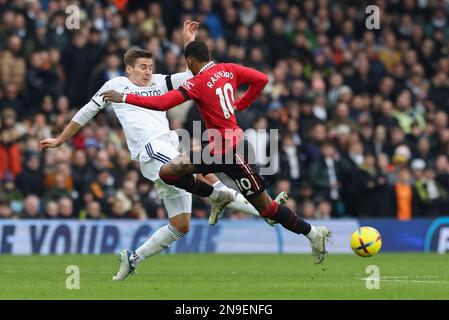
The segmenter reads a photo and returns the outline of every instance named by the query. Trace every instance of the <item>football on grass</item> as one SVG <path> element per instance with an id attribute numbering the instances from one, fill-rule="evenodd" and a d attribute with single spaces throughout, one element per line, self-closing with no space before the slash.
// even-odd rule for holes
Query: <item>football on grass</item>
<path id="1" fill-rule="evenodd" d="M 369 257 L 378 253 L 381 248 L 382 244 L 382 239 L 380 234 L 375 228 L 367 226 L 363 226 L 358 229 L 352 234 L 351 241 L 351 247 L 354 252 L 358 255 L 362 257 Z"/>

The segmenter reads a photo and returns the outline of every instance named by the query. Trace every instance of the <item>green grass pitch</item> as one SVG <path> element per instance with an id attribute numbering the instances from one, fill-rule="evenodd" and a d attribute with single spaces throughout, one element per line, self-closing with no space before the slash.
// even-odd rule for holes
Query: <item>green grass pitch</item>
<path id="1" fill-rule="evenodd" d="M 361 258 L 354 255 L 329 255 L 324 265 L 315 267 L 309 255 L 282 254 L 277 255 L 261 254 L 179 254 L 155 256 L 143 262 L 138 269 L 138 273 L 121 282 L 112 282 L 111 277 L 118 269 L 118 258 L 113 255 L 85 256 L 0 256 L 0 299 L 179 299 L 183 300 L 196 299 L 252 299 L 275 300 L 300 299 L 449 299 L 449 255 L 423 254 L 391 254 L 382 253 L 370 258 Z M 380 290 L 368 290 L 365 285 L 366 269 L 368 265 L 377 265 L 380 270 Z M 80 290 L 70 290 L 66 288 L 66 269 L 67 265 L 78 265 L 80 272 Z"/>

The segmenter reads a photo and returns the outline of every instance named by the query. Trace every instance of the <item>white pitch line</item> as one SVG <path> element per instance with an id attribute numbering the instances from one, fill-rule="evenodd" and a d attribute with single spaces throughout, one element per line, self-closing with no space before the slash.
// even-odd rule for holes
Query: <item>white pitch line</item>
<path id="1" fill-rule="evenodd" d="M 414 283 L 425 283 L 444 284 L 449 284 L 449 281 L 431 280 L 422 280 L 404 279 L 382 279 L 382 278 L 378 280 L 380 281 L 387 282 L 395 282 Z M 360 280 L 364 281 L 368 280 L 372 281 L 374 279 L 370 278 L 358 278 L 358 280 Z"/>
<path id="2" fill-rule="evenodd" d="M 438 276 L 434 275 L 414 275 L 412 276 L 382 276 L 382 278 L 387 279 L 399 279 L 420 278 L 438 278 Z"/>

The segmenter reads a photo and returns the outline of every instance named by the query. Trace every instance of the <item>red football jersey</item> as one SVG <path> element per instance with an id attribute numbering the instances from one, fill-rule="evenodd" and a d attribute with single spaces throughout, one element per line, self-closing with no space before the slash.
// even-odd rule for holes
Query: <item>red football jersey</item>
<path id="1" fill-rule="evenodd" d="M 263 89 L 268 81 L 267 76 L 256 70 L 231 63 L 224 63 L 216 64 L 212 61 L 204 66 L 197 75 L 183 84 L 179 90 L 197 103 L 200 112 L 208 129 L 211 151 L 213 153 L 223 153 L 236 146 L 243 139 L 243 130 L 240 128 L 234 115 L 235 109 L 242 110 L 249 106 L 257 97 Z M 241 99 L 235 102 L 235 95 L 239 86 L 246 83 L 250 84 L 249 89 Z M 222 141 L 217 141 L 218 133 Z"/>

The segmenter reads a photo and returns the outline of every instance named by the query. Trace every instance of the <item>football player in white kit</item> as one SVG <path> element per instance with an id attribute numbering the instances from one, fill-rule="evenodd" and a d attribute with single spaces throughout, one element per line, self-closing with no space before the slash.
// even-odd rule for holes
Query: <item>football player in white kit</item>
<path id="1" fill-rule="evenodd" d="M 141 171 L 144 177 L 154 182 L 159 195 L 163 201 L 169 217 L 169 224 L 159 229 L 133 253 L 129 250 L 123 250 L 120 255 L 121 259 L 120 269 L 113 280 L 122 280 L 132 273 L 141 261 L 166 249 L 170 244 L 186 235 L 189 230 L 189 224 L 191 216 L 192 196 L 184 190 L 166 184 L 160 179 L 159 174 L 160 167 L 178 155 L 179 138 L 175 131 L 170 130 L 166 112 L 154 111 L 123 103 L 112 103 L 113 109 L 123 128 L 128 148 L 131 154 L 132 159 L 140 162 Z M 151 53 L 145 50 L 137 49 L 131 49 L 124 55 L 124 60 L 127 76 L 116 77 L 106 82 L 87 104 L 80 109 L 63 131 L 57 138 L 48 138 L 41 141 L 39 146 L 42 150 L 58 147 L 72 137 L 91 119 L 100 111 L 111 104 L 103 101 L 98 95 L 104 91 L 113 90 L 123 93 L 133 93 L 143 95 L 161 95 L 178 87 L 193 76 L 189 71 L 170 75 L 152 74 L 153 63 Z M 210 198 L 213 210 L 223 210 L 225 206 L 250 214 L 259 216 L 257 210 L 238 192 L 225 186 L 215 175 L 210 174 L 202 178 L 216 188 Z M 184 24 L 183 34 L 185 46 L 194 40 L 198 22 L 187 20 Z M 287 194 L 283 193 L 276 198 L 280 202 L 286 202 Z M 229 198 L 236 200 L 230 203 Z"/>

